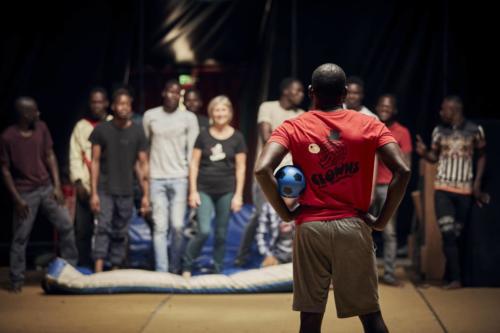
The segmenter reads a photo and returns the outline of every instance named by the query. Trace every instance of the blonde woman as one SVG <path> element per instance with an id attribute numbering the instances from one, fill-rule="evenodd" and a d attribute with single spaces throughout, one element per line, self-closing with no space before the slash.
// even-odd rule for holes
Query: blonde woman
<path id="1" fill-rule="evenodd" d="M 189 169 L 189 203 L 190 207 L 197 209 L 198 223 L 197 235 L 189 241 L 184 258 L 183 271 L 183 277 L 190 277 L 193 263 L 199 255 L 204 244 L 211 232 L 211 217 L 215 210 L 214 273 L 221 273 L 223 266 L 227 229 L 231 211 L 235 212 L 241 209 L 243 202 L 243 194 L 246 160 L 246 146 L 243 134 L 230 125 L 233 117 L 233 107 L 228 97 L 221 95 L 212 99 L 208 106 L 208 114 L 212 124 L 208 129 L 201 132 L 196 141 Z"/>

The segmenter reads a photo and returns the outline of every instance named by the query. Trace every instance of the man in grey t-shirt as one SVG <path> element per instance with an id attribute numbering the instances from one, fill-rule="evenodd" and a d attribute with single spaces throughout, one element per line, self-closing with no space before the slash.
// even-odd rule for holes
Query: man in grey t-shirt
<path id="1" fill-rule="evenodd" d="M 182 232 L 187 205 L 188 175 L 188 167 L 195 141 L 199 133 L 197 118 L 193 113 L 179 110 L 179 105 L 181 86 L 177 81 L 171 80 L 166 83 L 162 93 L 163 105 L 149 110 L 144 114 L 143 123 L 146 136 L 150 142 L 150 163 L 151 199 L 153 214 L 153 237 L 155 257 L 155 265 L 156 271 L 180 273 L 180 261 L 182 257 L 181 249 L 183 236 Z M 167 237 L 171 237 L 170 252 L 171 263 L 170 268 L 167 253 Z M 168 235 L 169 226 L 173 227 L 171 236 Z"/>

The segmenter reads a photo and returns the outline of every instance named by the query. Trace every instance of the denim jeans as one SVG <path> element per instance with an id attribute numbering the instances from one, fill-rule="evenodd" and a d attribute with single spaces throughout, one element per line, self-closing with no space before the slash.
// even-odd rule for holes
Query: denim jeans
<path id="1" fill-rule="evenodd" d="M 223 262 L 225 251 L 225 245 L 228 227 L 231 211 L 231 201 L 233 197 L 233 192 L 216 195 L 211 195 L 203 192 L 199 192 L 201 201 L 201 206 L 197 209 L 198 223 L 198 231 L 195 236 L 189 241 L 184 258 L 183 271 L 191 271 L 194 260 L 198 257 L 204 244 L 211 233 L 212 217 L 215 210 L 215 226 L 214 249 L 214 273 L 220 273 L 223 268 Z"/>
<path id="2" fill-rule="evenodd" d="M 94 233 L 93 256 L 94 260 L 108 258 L 113 266 L 120 266 L 124 265 L 127 257 L 128 233 L 129 226 L 133 211 L 133 195 L 124 196 L 110 195 L 100 191 L 99 196 L 101 209 L 97 216 L 97 224 L 94 229 Z"/>
<path id="3" fill-rule="evenodd" d="M 153 240 L 155 256 L 155 271 L 165 272 L 169 271 L 175 273 L 180 273 L 180 263 L 182 256 L 182 250 L 184 219 L 187 207 L 188 182 L 187 178 L 171 178 L 167 179 L 151 179 L 151 200 L 153 215 Z M 168 250 L 167 252 L 168 243 L 167 239 L 170 238 L 170 254 L 171 264 L 169 268 Z M 171 233 L 167 231 L 172 228 Z"/>
<path id="4" fill-rule="evenodd" d="M 72 265 L 76 265 L 78 258 L 78 254 L 75 240 L 74 231 L 67 208 L 58 204 L 54 198 L 53 192 L 54 188 L 50 185 L 48 186 L 42 186 L 30 192 L 21 192 L 20 195 L 26 202 L 30 210 L 27 218 L 21 218 L 14 210 L 13 219 L 13 236 L 10 254 L 10 278 L 13 283 L 22 283 L 24 280 L 24 275 L 26 264 L 25 254 L 30 234 L 39 209 L 57 229 L 60 240 L 59 244 L 61 256 L 65 259 Z"/>
<path id="5" fill-rule="evenodd" d="M 384 250 L 383 248 L 384 268 L 384 276 L 390 278 L 395 278 L 395 264 L 397 252 L 397 239 L 396 228 L 397 212 L 395 212 L 382 232 L 383 236 Z M 378 184 L 375 188 L 375 195 L 371 211 L 373 215 L 377 216 L 379 215 L 387 197 L 388 185 L 382 184 Z"/>

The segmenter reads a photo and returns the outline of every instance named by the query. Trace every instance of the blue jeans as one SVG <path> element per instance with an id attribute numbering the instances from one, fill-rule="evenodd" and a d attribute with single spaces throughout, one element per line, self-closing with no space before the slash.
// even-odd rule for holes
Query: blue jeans
<path id="1" fill-rule="evenodd" d="M 384 278 L 395 278 L 395 264 L 397 253 L 397 236 L 396 231 L 397 217 L 397 212 L 395 212 L 382 232 L 383 236 L 384 250 L 383 248 L 384 264 Z M 375 195 L 371 209 L 371 213 L 377 216 L 379 215 L 387 197 L 388 185 L 382 184 L 377 184 L 375 188 Z"/>
<path id="2" fill-rule="evenodd" d="M 170 178 L 168 179 L 151 179 L 151 199 L 153 219 L 153 240 L 155 256 L 155 267 L 156 271 L 165 272 L 169 271 L 177 274 L 180 270 L 180 263 L 182 256 L 182 249 L 184 218 L 187 208 L 188 178 Z M 169 265 L 167 246 L 167 237 L 170 237 L 170 257 L 172 262 L 170 268 Z M 172 226 L 172 230 L 169 235 L 168 230 Z"/>

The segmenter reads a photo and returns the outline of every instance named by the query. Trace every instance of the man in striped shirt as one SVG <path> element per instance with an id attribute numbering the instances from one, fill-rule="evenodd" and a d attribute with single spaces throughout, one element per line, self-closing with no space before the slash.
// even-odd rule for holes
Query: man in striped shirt
<path id="1" fill-rule="evenodd" d="M 265 267 L 280 264 L 292 262 L 292 248 L 294 229 L 294 224 L 283 222 L 270 203 L 267 202 L 262 205 L 262 210 L 258 218 L 258 226 L 256 232 L 256 240 L 259 252 L 264 258 L 261 264 L 262 267 Z"/>
<path id="2" fill-rule="evenodd" d="M 436 215 L 442 236 L 444 253 L 446 258 L 445 280 L 449 282 L 444 289 L 455 289 L 461 287 L 461 276 L 459 247 L 461 232 L 464 228 L 471 202 L 473 196 L 478 206 L 489 203 L 489 195 L 481 191 L 481 181 L 485 169 L 486 159 L 485 149 L 486 143 L 484 132 L 482 127 L 465 119 L 463 112 L 463 105 L 461 99 L 456 96 L 449 96 L 444 99 L 441 107 L 440 116 L 443 124 L 436 127 L 433 131 L 431 149 L 427 149 L 420 136 L 417 136 L 416 152 L 431 163 L 438 163 L 438 170 L 435 181 L 435 203 Z M 474 176 L 473 169 L 474 155 L 478 156 Z"/>

